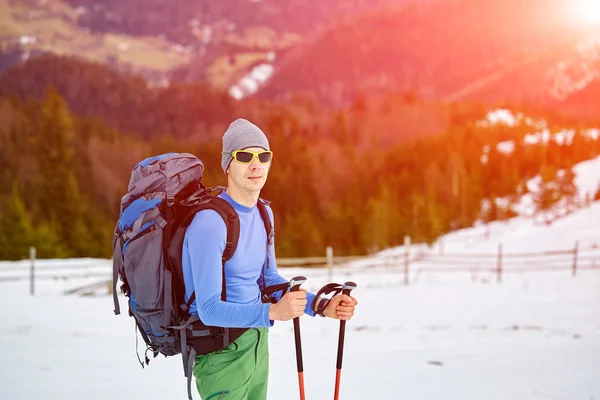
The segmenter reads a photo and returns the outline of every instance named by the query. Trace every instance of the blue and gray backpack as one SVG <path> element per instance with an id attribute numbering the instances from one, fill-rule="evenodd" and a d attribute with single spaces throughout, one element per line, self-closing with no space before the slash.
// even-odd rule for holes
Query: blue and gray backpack
<path id="1" fill-rule="evenodd" d="M 227 229 L 227 244 L 222 259 L 223 283 L 221 299 L 226 302 L 225 272 L 224 265 L 234 254 L 238 242 L 240 227 L 238 215 L 231 205 L 217 195 L 223 188 L 206 188 L 201 181 L 205 165 L 196 157 L 186 153 L 169 153 L 148 158 L 135 165 L 132 171 L 127 194 L 121 199 L 120 214 L 113 236 L 113 297 L 115 314 L 120 314 L 117 285 L 121 279 L 121 292 L 128 298 L 129 312 L 146 344 L 146 350 L 143 361 L 137 356 L 142 367 L 149 363 L 148 350 L 156 357 L 159 353 L 165 356 L 182 355 L 184 374 L 187 378 L 189 399 L 193 363 L 196 355 L 207 354 L 228 346 L 247 329 L 207 326 L 200 321 L 197 314 L 191 316 L 187 310 L 195 298 L 195 292 L 186 303 L 181 261 L 185 231 L 198 211 L 209 209 L 216 211 L 224 219 Z M 273 237 L 273 230 L 266 208 L 269 202 L 259 199 L 258 206 L 266 229 L 269 246 Z M 265 288 L 263 273 L 261 287 L 267 293 L 287 288 Z M 267 295 L 263 295 L 263 301 L 274 301 Z"/>

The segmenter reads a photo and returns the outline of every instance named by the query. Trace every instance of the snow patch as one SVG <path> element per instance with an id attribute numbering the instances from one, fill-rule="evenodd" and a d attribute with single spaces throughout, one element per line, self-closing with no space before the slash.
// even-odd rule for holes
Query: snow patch
<path id="1" fill-rule="evenodd" d="M 575 54 L 569 59 L 558 62 L 548 73 L 546 86 L 546 90 L 550 97 L 560 100 L 563 100 L 573 93 L 585 88 L 588 84 L 600 76 L 600 38 L 588 38 L 577 45 Z"/>
<path id="2" fill-rule="evenodd" d="M 34 44 L 37 42 L 37 38 L 35 36 L 27 35 L 21 35 L 19 39 L 19 43 L 23 46 Z"/>
<path id="3" fill-rule="evenodd" d="M 506 109 L 498 109 L 489 112 L 484 119 L 476 121 L 476 126 L 486 128 L 501 125 L 512 127 L 521 126 L 525 126 L 530 128 L 534 131 L 525 135 L 523 140 L 523 144 L 528 145 L 535 145 L 542 144 L 546 145 L 552 140 L 561 145 L 570 145 L 576 133 L 574 129 L 565 129 L 552 133 L 548 127 L 547 121 L 524 116 L 522 113 L 515 114 L 511 111 Z M 496 149 L 500 152 L 506 154 L 513 154 L 515 145 L 512 140 L 507 140 L 496 144 Z M 600 129 L 590 129 L 581 131 L 582 136 L 597 140 L 600 134 Z M 489 145 L 485 145 L 483 149 L 482 164 L 488 161 L 487 155 L 490 149 Z"/>
<path id="4" fill-rule="evenodd" d="M 263 63 L 256 66 L 236 84 L 229 89 L 229 95 L 238 100 L 253 94 L 257 92 L 259 88 L 263 86 L 273 74 L 274 68 L 271 64 Z"/>
<path id="5" fill-rule="evenodd" d="M 509 154 L 513 153 L 514 151 L 514 142 L 512 141 L 505 141 L 497 144 L 497 150 L 502 153 Z"/>
<path id="6" fill-rule="evenodd" d="M 518 122 L 516 117 L 512 113 L 510 110 L 504 109 L 496 109 L 488 113 L 485 119 L 481 121 L 477 121 L 476 125 L 484 127 L 487 127 L 501 124 L 509 126 L 516 126 Z"/>

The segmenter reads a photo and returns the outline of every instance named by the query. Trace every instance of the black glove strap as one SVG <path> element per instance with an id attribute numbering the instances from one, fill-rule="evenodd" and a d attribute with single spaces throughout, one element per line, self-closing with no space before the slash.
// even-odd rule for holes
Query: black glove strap
<path id="1" fill-rule="evenodd" d="M 319 302 L 317 307 L 316 314 L 322 317 L 325 317 L 324 312 L 324 311 L 328 304 L 330 300 L 331 299 L 325 298 L 321 298 Z"/>
<path id="2" fill-rule="evenodd" d="M 312 308 L 318 316 L 324 317 L 323 313 L 329 302 L 331 298 L 340 293 L 342 290 L 343 285 L 335 283 L 331 283 L 324 286 L 317 292 L 313 301 Z M 320 297 L 323 295 L 327 295 L 332 294 L 330 298 Z M 315 304 L 318 300 L 317 309 L 315 311 Z"/>

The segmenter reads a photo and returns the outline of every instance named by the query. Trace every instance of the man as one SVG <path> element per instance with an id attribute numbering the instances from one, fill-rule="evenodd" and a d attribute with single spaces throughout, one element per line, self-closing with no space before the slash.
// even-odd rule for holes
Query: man
<path id="1" fill-rule="evenodd" d="M 222 277 L 221 258 L 226 242 L 226 226 L 221 217 L 213 210 L 203 210 L 197 214 L 187 230 L 184 242 L 182 264 L 186 289 L 186 302 L 195 290 L 196 298 L 190 308 L 190 313 L 196 313 L 206 325 L 226 327 L 250 328 L 223 350 L 197 357 L 193 369 L 197 388 L 202 399 L 251 400 L 265 400 L 267 395 L 268 367 L 268 327 L 273 326 L 274 321 L 287 321 L 305 314 L 316 316 L 313 306 L 314 294 L 303 291 L 289 292 L 282 296 L 276 304 L 262 302 L 258 282 L 262 270 L 266 286 L 283 283 L 289 281 L 278 274 L 273 243 L 269 247 L 267 256 L 267 234 L 257 206 L 260 192 L 265 184 L 271 165 L 272 155 L 267 137 L 257 126 L 244 119 L 238 119 L 229 126 L 222 139 L 222 168 L 227 177 L 227 189 L 219 195 L 233 206 L 240 219 L 240 234 L 237 248 L 233 256 L 225 265 L 225 276 L 227 291 L 227 302 L 221 300 Z M 332 298 L 322 313 L 325 317 L 348 320 L 353 316 L 357 301 L 352 297 L 342 294 Z M 266 207 L 272 224 L 274 219 L 271 209 Z M 268 256 L 268 268 L 264 267 Z"/>

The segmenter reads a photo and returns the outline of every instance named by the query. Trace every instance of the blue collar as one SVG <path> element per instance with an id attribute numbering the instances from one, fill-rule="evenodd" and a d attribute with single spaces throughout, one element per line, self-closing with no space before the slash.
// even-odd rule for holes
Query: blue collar
<path id="1" fill-rule="evenodd" d="M 235 210 L 242 213 L 253 213 L 256 208 L 256 204 L 252 207 L 248 207 L 241 204 L 232 199 L 231 196 L 226 193 L 226 191 L 223 191 L 218 195 L 232 205 Z"/>

